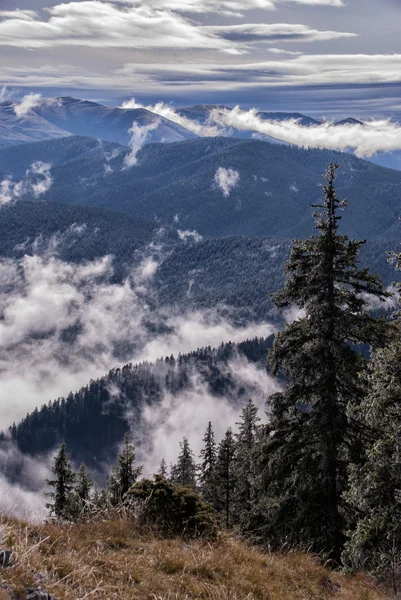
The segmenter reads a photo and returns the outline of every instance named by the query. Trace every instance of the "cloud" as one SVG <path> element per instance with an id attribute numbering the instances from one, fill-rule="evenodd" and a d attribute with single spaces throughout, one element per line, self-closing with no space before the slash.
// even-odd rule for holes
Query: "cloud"
<path id="1" fill-rule="evenodd" d="M 200 242 L 203 240 L 203 236 L 199 234 L 196 230 L 191 231 L 187 230 L 183 231 L 181 230 L 177 230 L 177 233 L 180 240 L 185 241 L 191 240 L 196 243 Z"/>
<path id="2" fill-rule="evenodd" d="M 0 19 L 15 19 L 20 20 L 31 21 L 35 19 L 37 15 L 36 11 L 28 10 L 14 9 L 16 10 L 0 10 Z"/>
<path id="3" fill-rule="evenodd" d="M 268 48 L 268 52 L 279 55 L 280 54 L 282 55 L 286 55 L 299 56 L 303 54 L 303 52 L 297 51 L 290 51 L 278 48 Z"/>
<path id="4" fill-rule="evenodd" d="M 197 120 L 193 120 L 181 115 L 175 111 L 173 107 L 161 101 L 153 105 L 148 105 L 148 106 L 138 103 L 133 97 L 132 99 L 124 102 L 121 106 L 121 108 L 143 108 L 180 125 L 192 132 L 203 137 L 214 137 L 221 134 L 221 128 L 219 128 L 215 125 L 211 124 L 200 124 Z"/>
<path id="5" fill-rule="evenodd" d="M 141 3 L 156 8 L 164 8 L 178 12 L 201 13 L 214 13 L 238 17 L 247 11 L 255 9 L 274 10 L 282 4 L 292 3 L 301 5 L 341 7 L 346 5 L 343 0 L 204 0 L 202 3 L 197 0 L 115 0 L 113 1 L 129 4 L 137 4 Z"/>
<path id="6" fill-rule="evenodd" d="M 51 455 L 43 456 L 38 460 L 27 455 L 21 454 L 17 447 L 8 440 L 0 444 L 0 514 L 17 517 L 31 522 L 42 521 L 47 515 L 45 494 L 48 490 L 45 479 L 51 479 Z M 1 539 L 1 529 L 0 532 L 0 545 L 5 542 Z"/>
<path id="7" fill-rule="evenodd" d="M 160 9 L 140 4 L 128 6 L 118 6 L 110 2 L 101 2 L 97 0 L 85 0 L 81 2 L 68 2 L 47 8 L 48 20 L 43 19 L 37 14 L 32 12 L 29 19 L 26 14 L 21 15 L 21 11 L 8 11 L 0 23 L 0 44 L 28 48 L 41 48 L 61 46 L 117 47 L 130 48 L 223 48 L 227 45 L 221 40 L 198 27 L 195 23 L 168 9 Z"/>
<path id="8" fill-rule="evenodd" d="M 31 110 L 40 104 L 42 95 L 39 93 L 31 93 L 24 96 L 20 103 L 14 105 L 14 111 L 17 117 L 21 117 L 27 114 Z"/>
<path id="9" fill-rule="evenodd" d="M 252 24 L 209 26 L 202 28 L 210 33 L 216 35 L 221 38 L 234 42 L 242 42 L 246 43 L 261 42 L 274 42 L 278 41 L 293 42 L 308 42 L 325 41 L 347 37 L 354 37 L 357 35 L 352 33 L 333 31 L 320 31 L 305 25 L 280 23 L 274 24 Z"/>
<path id="10" fill-rule="evenodd" d="M 228 198 L 232 190 L 238 185 L 240 178 L 239 172 L 231 168 L 227 169 L 222 167 L 219 167 L 216 172 L 214 180 L 223 193 L 224 197 Z"/>
<path id="11" fill-rule="evenodd" d="M 129 168 L 137 164 L 137 155 L 141 148 L 143 147 L 147 140 L 150 132 L 158 128 L 161 121 L 157 120 L 147 125 L 141 126 L 135 121 L 134 121 L 130 130 L 131 137 L 129 145 L 132 151 L 124 157 L 124 167 Z"/>
<path id="12" fill-rule="evenodd" d="M 16 182 L 10 177 L 5 178 L 0 184 L 0 207 L 4 205 L 17 200 L 25 196 L 32 196 L 36 199 L 47 192 L 50 188 L 53 182 L 51 175 L 51 164 L 38 161 L 33 163 L 30 168 L 26 171 L 25 177 L 21 180 Z"/>
<path id="13" fill-rule="evenodd" d="M 221 62 L 193 62 L 154 64 L 125 64 L 117 73 L 126 77 L 147 78 L 149 84 L 173 87 L 175 83 L 181 90 L 187 87 L 193 89 L 233 90 L 262 89 L 285 87 L 301 88 L 307 86 L 346 85 L 355 86 L 361 84 L 375 85 L 401 82 L 401 54 L 370 55 L 358 54 L 341 55 L 325 54 L 302 55 L 298 56 L 272 59 L 267 61 L 249 62 L 236 61 L 225 64 Z"/>
<path id="14" fill-rule="evenodd" d="M 189 374 L 189 384 L 187 389 L 174 395 L 164 389 L 161 403 L 145 406 L 141 414 L 140 423 L 133 428 L 133 436 L 138 445 L 138 458 L 144 465 L 144 474 L 148 475 L 157 472 L 161 459 L 165 459 L 168 465 L 176 461 L 179 450 L 179 444 L 185 434 L 197 459 L 203 445 L 202 441 L 208 422 L 212 420 L 217 442 L 221 439 L 229 426 L 236 430 L 240 412 L 248 398 L 252 398 L 260 410 L 260 416 L 266 422 L 265 407 L 268 396 L 280 390 L 279 383 L 267 374 L 266 370 L 248 362 L 246 358 L 237 356 L 228 363 L 223 371 L 231 379 L 233 386 L 231 393 L 226 396 L 218 397 L 212 395 L 203 376 L 196 371 Z"/>
<path id="15" fill-rule="evenodd" d="M 257 109 L 242 110 L 237 106 L 233 110 L 219 109 L 212 110 L 211 119 L 222 126 L 233 127 L 241 131 L 251 131 L 261 133 L 283 141 L 305 147 L 324 148 L 343 151 L 352 149 L 358 157 L 369 157 L 380 151 L 389 151 L 401 149 L 401 126 L 389 120 L 378 120 L 367 122 L 362 125 L 358 124 L 346 124 L 338 126 L 330 122 L 325 122 L 319 125 L 303 126 L 295 119 L 282 121 L 268 120 L 262 118 Z"/>
<path id="16" fill-rule="evenodd" d="M 189 311 L 185 313 L 178 309 L 157 308 L 157 298 L 153 282 L 157 267 L 167 254 L 163 247 L 157 244 L 150 245 L 145 254 L 136 257 L 135 264 L 126 278 L 120 282 L 115 282 L 112 257 L 106 256 L 98 260 L 74 264 L 63 261 L 57 256 L 63 244 L 71 241 L 71 236 L 84 234 L 71 228 L 47 241 L 39 238 L 27 251 L 32 252 L 19 259 L 0 258 L 0 421 L 4 427 L 21 418 L 35 407 L 80 388 L 90 380 L 102 376 L 112 367 L 134 361 L 153 360 L 161 356 L 188 352 L 198 347 L 211 345 L 216 346 L 225 341 L 239 341 L 255 337 L 266 337 L 274 331 L 273 325 L 257 323 L 239 329 L 216 311 Z M 85 235 L 97 235 L 85 229 Z"/>

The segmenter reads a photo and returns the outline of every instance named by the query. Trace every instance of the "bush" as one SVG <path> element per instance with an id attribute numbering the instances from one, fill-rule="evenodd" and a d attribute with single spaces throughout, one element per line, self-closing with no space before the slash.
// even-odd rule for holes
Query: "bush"
<path id="1" fill-rule="evenodd" d="M 216 514 L 213 508 L 208 504 L 191 488 L 174 484 L 160 476 L 156 476 L 154 481 L 145 479 L 135 484 L 128 493 L 129 500 L 139 505 L 139 517 L 142 523 L 156 525 L 166 535 L 177 535 L 191 538 L 204 536 L 215 537 L 218 531 Z"/>

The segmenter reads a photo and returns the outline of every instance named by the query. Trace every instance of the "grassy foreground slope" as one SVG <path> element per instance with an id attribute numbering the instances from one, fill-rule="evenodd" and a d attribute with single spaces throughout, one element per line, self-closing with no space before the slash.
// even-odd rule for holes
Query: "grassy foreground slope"
<path id="1" fill-rule="evenodd" d="M 151 532 L 139 528 L 134 522 L 121 518 L 70 525 L 31 525 L 14 520 L 2 518 L 0 523 L 2 537 L 15 554 L 15 566 L 0 570 L 0 600 L 19 597 L 1 589 L 18 590 L 23 598 L 24 587 L 40 585 L 59 600 L 74 600 L 92 598 L 98 600 L 129 599 L 154 600 L 187 600 L 198 599 L 221 600 L 324 600 L 331 598 L 338 600 L 384 600 L 384 596 L 362 575 L 347 577 L 321 566 L 318 559 L 301 553 L 277 554 L 265 554 L 233 537 L 224 535 L 216 542 L 161 539 Z"/>

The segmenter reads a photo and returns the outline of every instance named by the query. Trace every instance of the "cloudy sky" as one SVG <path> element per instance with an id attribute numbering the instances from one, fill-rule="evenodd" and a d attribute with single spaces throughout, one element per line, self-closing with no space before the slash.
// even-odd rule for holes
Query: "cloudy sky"
<path id="1" fill-rule="evenodd" d="M 316 116 L 401 117 L 401 0 L 86 0 L 61 3 L 54 0 L 0 0 L 0 86 L 7 86 L 7 93 L 18 97 L 31 91 L 40 91 L 44 96 L 69 95 L 116 104 L 133 96 L 142 102 L 171 101 L 178 105 L 207 102 L 255 106 L 270 110 L 299 110 Z"/>

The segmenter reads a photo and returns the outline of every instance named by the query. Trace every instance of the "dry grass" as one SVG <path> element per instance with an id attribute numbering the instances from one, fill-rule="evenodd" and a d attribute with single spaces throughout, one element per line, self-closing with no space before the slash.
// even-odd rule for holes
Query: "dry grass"
<path id="1" fill-rule="evenodd" d="M 238 539 L 226 536 L 213 544 L 202 541 L 187 542 L 177 539 L 169 540 L 158 539 L 154 534 L 139 529 L 135 523 L 123 518 L 72 525 L 31 525 L 8 519 L 0 519 L 2 541 L 14 552 L 14 566 L 0 571 L 0 583 L 15 589 L 40 585 L 61 600 L 138 600 L 330 600 L 384 600 L 382 596 L 364 576 L 348 577 L 327 570 L 313 557 L 298 553 L 268 555 L 246 545 Z"/>

